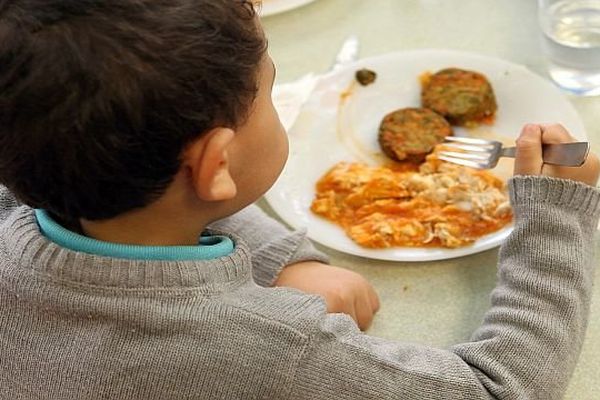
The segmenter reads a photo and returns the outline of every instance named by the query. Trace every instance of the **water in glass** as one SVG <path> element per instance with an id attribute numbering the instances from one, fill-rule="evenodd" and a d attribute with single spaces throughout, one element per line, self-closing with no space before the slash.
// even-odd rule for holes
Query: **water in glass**
<path id="1" fill-rule="evenodd" d="M 600 95 L 600 0 L 539 0 L 540 6 L 540 21 L 543 33 L 543 45 L 548 58 L 548 68 L 550 76 L 562 88 L 578 95 Z"/>

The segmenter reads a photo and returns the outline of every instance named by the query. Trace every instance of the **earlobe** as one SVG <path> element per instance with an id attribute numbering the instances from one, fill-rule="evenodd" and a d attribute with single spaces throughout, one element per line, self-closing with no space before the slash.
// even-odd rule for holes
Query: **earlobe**
<path id="1" fill-rule="evenodd" d="M 186 162 L 191 169 L 192 173 L 192 184 L 197 195 L 201 200 L 208 201 L 220 201 L 232 199 L 237 193 L 237 186 L 230 172 L 228 147 L 234 138 L 235 133 L 230 128 L 215 128 L 209 132 L 199 141 L 191 145 L 186 152 Z"/>
<path id="2" fill-rule="evenodd" d="M 237 187 L 230 173 L 228 161 L 223 161 L 216 169 L 214 174 L 212 176 L 212 181 L 208 186 L 209 190 L 209 194 L 204 194 L 205 198 L 203 199 L 210 201 L 215 201 L 228 200 L 234 198 L 237 193 Z"/>

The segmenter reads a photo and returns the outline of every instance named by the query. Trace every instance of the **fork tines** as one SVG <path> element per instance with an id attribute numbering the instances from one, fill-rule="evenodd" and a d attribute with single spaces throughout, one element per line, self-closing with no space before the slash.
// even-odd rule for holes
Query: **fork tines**
<path id="1" fill-rule="evenodd" d="M 497 163 L 502 147 L 500 142 L 481 139 L 450 136 L 445 139 L 443 145 L 445 150 L 439 151 L 437 154 L 438 159 L 456 164 L 478 169 L 482 169 L 493 168 Z"/>
<path id="2" fill-rule="evenodd" d="M 488 140 L 476 138 L 461 137 L 453 136 L 447 136 L 446 138 L 445 136 L 445 141 L 450 142 L 454 142 L 467 144 L 482 145 L 494 145 L 495 141 Z"/>

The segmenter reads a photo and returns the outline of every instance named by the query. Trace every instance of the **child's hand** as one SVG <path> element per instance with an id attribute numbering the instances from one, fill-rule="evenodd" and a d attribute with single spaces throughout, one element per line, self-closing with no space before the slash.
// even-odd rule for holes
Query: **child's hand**
<path id="1" fill-rule="evenodd" d="M 321 295 L 326 300 L 328 313 L 344 313 L 350 315 L 356 322 L 362 331 L 367 329 L 371 323 L 374 315 L 379 310 L 379 299 L 373 288 L 361 275 L 345 269 L 316 262 L 301 262 L 289 266 L 283 269 L 274 284 L 276 286 L 292 287 L 308 293 Z"/>
<path id="2" fill-rule="evenodd" d="M 541 145 L 544 143 L 567 143 L 576 141 L 562 125 L 535 125 L 531 124 L 525 126 L 520 136 L 517 140 L 517 145 L 514 174 L 517 175 L 542 175 L 578 181 L 594 186 L 597 184 L 600 171 L 600 163 L 596 155 L 590 153 L 585 163 L 580 167 L 563 167 L 543 164 Z"/>

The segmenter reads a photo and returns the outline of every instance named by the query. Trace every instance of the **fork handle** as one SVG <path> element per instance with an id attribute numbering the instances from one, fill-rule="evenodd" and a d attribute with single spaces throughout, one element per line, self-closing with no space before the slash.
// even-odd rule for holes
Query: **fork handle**
<path id="1" fill-rule="evenodd" d="M 581 166 L 586 161 L 590 148 L 589 142 L 576 142 L 572 143 L 550 144 L 542 144 L 542 157 L 545 164 L 575 167 Z M 502 149 L 501 156 L 514 158 L 516 154 L 516 147 L 508 147 Z"/>

